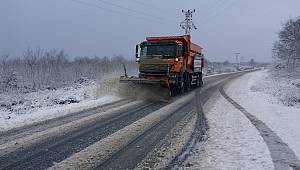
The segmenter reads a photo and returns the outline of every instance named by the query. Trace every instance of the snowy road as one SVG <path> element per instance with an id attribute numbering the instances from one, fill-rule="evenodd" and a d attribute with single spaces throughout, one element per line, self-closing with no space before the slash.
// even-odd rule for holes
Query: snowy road
<path id="1" fill-rule="evenodd" d="M 234 78 L 245 73 L 237 73 L 235 74 L 225 74 L 208 77 L 204 79 L 205 87 L 195 90 L 184 96 L 175 97 L 170 103 L 165 103 L 134 101 L 123 100 L 97 108 L 80 112 L 71 116 L 67 116 L 50 120 L 20 128 L 2 134 L 0 140 L 0 169 L 44 169 L 48 168 L 55 169 L 74 169 L 78 168 L 83 169 L 107 169 L 144 168 L 148 167 L 156 169 L 164 167 L 175 168 L 186 160 L 186 152 L 193 148 L 198 141 L 202 139 L 204 133 L 205 127 L 204 115 L 201 107 L 208 101 L 212 94 L 216 91 L 223 85 L 229 82 Z"/>

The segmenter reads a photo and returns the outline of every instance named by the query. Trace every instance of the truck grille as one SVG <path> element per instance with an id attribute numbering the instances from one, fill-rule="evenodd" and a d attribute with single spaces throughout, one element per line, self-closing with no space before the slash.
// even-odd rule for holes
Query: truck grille
<path id="1" fill-rule="evenodd" d="M 170 69 L 170 64 L 168 63 L 156 63 L 152 64 L 148 63 L 141 63 L 139 67 L 140 71 L 140 72 L 145 73 L 158 73 L 162 74 L 163 73 L 165 74 L 169 73 Z"/>

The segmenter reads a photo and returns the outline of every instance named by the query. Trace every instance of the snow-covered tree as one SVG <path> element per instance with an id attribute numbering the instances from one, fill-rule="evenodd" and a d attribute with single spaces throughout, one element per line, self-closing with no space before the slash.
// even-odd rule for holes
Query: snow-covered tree
<path id="1" fill-rule="evenodd" d="M 300 18 L 299 18 L 295 20 L 290 20 L 286 22 L 283 26 L 282 30 L 279 33 L 279 39 L 274 45 L 273 51 L 273 55 L 277 63 L 276 68 L 281 68 L 285 67 L 290 71 L 295 71 L 296 68 L 299 67 L 300 53 Z"/>
<path id="2" fill-rule="evenodd" d="M 123 56 L 105 57 L 101 58 L 96 56 L 94 57 L 77 57 L 73 60 L 65 54 L 64 51 L 52 50 L 48 51 L 40 48 L 34 50 L 28 49 L 24 54 L 22 58 L 15 58 L 11 59 L 7 56 L 0 57 L 0 92 L 7 91 L 8 87 L 11 89 L 16 87 L 26 89 L 26 90 L 53 89 L 60 87 L 66 86 L 75 82 L 82 81 L 88 79 L 97 79 L 107 74 L 114 74 L 119 75 L 123 74 L 123 64 L 127 65 L 129 73 L 133 70 L 136 71 L 136 63 L 132 60 L 126 60 Z"/>

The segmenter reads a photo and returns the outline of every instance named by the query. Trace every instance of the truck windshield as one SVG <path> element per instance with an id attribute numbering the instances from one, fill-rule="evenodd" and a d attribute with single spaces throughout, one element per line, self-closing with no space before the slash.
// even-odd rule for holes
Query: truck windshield
<path id="1" fill-rule="evenodd" d="M 176 50 L 176 45 L 143 45 L 145 46 L 141 46 L 141 57 L 175 57 L 177 49 Z"/>

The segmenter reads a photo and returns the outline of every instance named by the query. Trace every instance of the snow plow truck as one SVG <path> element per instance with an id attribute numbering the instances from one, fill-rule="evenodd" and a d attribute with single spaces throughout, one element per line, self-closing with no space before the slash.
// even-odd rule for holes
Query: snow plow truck
<path id="1" fill-rule="evenodd" d="M 142 91 L 147 91 L 144 97 L 149 97 L 158 96 L 164 99 L 168 99 L 176 94 L 181 94 L 187 92 L 192 88 L 201 86 L 203 84 L 202 77 L 202 69 L 204 66 L 204 56 L 202 52 L 203 48 L 201 46 L 191 43 L 191 35 L 185 35 L 181 36 L 148 37 L 147 36 L 146 40 L 136 46 L 136 52 L 135 57 L 138 64 L 139 72 L 139 76 L 127 76 L 125 66 L 125 75 L 120 77 L 120 84 L 126 83 L 130 87 L 129 93 L 136 95 Z"/>

